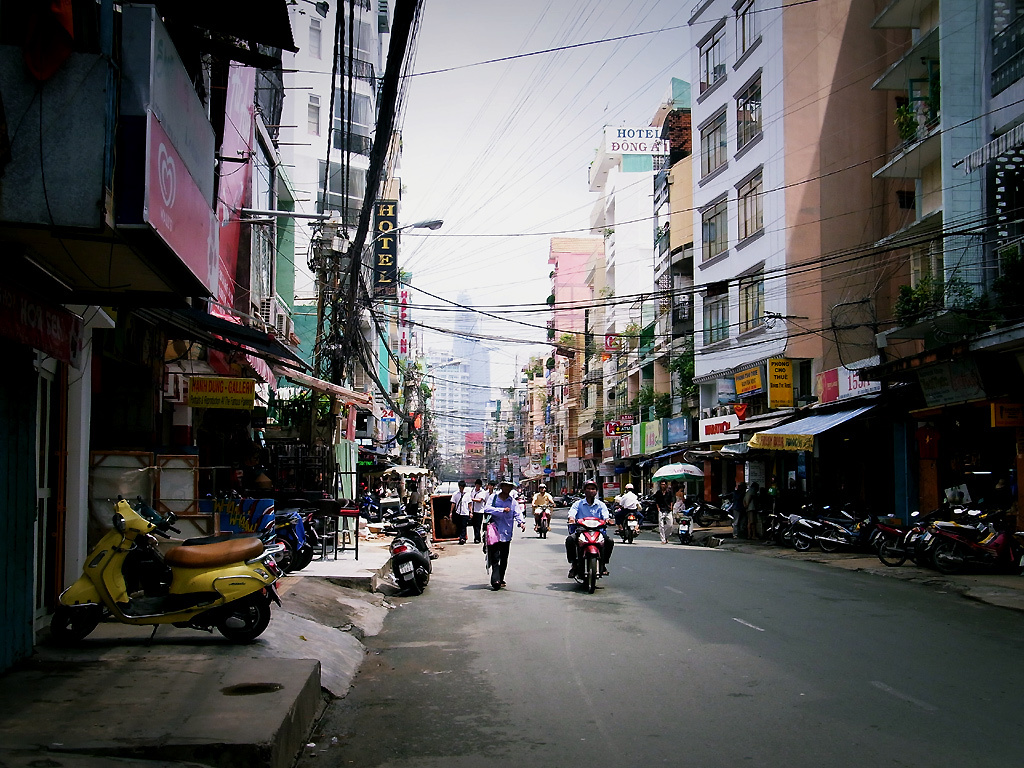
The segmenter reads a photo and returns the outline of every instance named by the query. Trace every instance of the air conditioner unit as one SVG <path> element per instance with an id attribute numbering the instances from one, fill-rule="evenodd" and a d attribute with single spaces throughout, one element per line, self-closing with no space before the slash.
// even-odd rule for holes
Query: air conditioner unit
<path id="1" fill-rule="evenodd" d="M 274 324 L 279 339 L 288 340 L 292 332 L 292 320 L 289 314 L 285 311 L 283 307 L 277 307 L 278 313 L 276 316 Z"/>
<path id="2" fill-rule="evenodd" d="M 260 302 L 260 318 L 268 325 L 274 326 L 275 321 L 275 316 L 276 302 L 274 298 L 263 298 Z"/>

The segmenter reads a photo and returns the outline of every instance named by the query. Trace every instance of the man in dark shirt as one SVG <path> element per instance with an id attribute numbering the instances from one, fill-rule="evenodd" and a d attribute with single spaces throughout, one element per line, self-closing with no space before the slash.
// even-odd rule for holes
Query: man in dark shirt
<path id="1" fill-rule="evenodd" d="M 668 482 L 664 480 L 660 481 L 658 490 L 653 494 L 652 499 L 656 506 L 659 516 L 663 513 L 670 513 L 675 500 L 674 495 L 668 486 Z"/>

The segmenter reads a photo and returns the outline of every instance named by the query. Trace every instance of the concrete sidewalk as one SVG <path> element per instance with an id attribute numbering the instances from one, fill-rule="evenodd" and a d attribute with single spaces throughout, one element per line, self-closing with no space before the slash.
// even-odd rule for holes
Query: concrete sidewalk
<path id="1" fill-rule="evenodd" d="M 366 652 L 360 639 L 379 633 L 392 602 L 372 589 L 386 590 L 387 538 L 361 541 L 358 561 L 350 550 L 329 561 L 317 562 L 277 582 L 284 608 L 275 607 L 269 628 L 252 645 L 232 645 L 219 635 L 162 625 L 153 636 L 152 628 L 102 623 L 79 648 L 51 646 L 44 638 L 29 662 L 2 676 L 4 694 L 0 699 L 0 767 L 65 767 L 204 765 L 223 767 L 291 768 L 328 697 L 345 696 Z"/>

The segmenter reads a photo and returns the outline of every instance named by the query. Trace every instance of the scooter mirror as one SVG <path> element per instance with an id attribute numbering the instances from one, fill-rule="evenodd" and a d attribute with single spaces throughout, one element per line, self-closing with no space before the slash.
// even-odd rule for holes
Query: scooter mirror
<path id="1" fill-rule="evenodd" d="M 124 517 L 119 513 L 114 513 L 112 520 L 112 524 L 115 530 L 116 530 L 123 535 L 126 533 L 126 523 Z"/>

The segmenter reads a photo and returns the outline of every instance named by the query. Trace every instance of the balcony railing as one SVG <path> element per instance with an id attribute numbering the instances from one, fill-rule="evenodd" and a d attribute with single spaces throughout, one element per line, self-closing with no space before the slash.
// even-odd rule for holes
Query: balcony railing
<path id="1" fill-rule="evenodd" d="M 992 92 L 995 96 L 1024 75 L 1024 15 L 1019 15 L 1008 26 L 992 38 Z"/>

